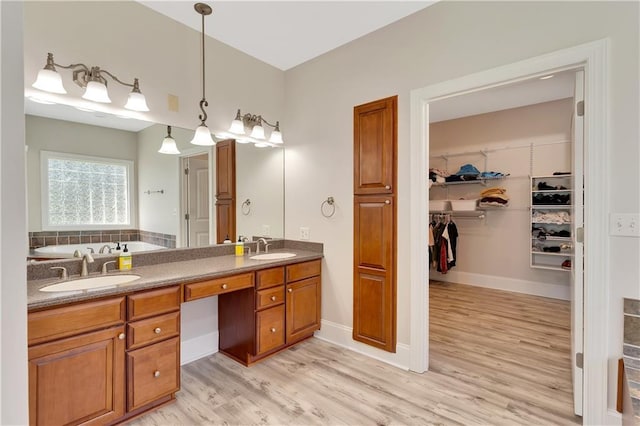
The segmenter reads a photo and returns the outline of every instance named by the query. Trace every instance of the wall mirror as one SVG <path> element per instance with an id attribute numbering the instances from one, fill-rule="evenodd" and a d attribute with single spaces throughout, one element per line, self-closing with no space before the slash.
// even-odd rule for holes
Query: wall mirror
<path id="1" fill-rule="evenodd" d="M 216 147 L 199 147 L 189 144 L 194 131 L 172 127 L 172 134 L 181 152 L 180 156 L 157 153 L 167 132 L 167 126 L 95 112 L 81 111 L 67 105 L 42 105 L 25 98 L 26 116 L 28 227 L 30 235 L 29 246 L 84 243 L 88 240 L 77 240 L 77 229 L 86 230 L 85 234 L 97 242 L 97 233 L 122 232 L 118 237 L 108 237 L 111 241 L 130 239 L 125 235 L 127 229 L 137 230 L 146 237 L 138 239 L 167 246 L 183 247 L 207 245 L 222 240 L 224 236 L 216 235 L 216 210 L 215 206 L 216 182 Z M 131 225 L 126 226 L 99 226 L 91 227 L 75 226 L 69 229 L 44 224 L 43 188 L 42 163 L 43 152 L 54 152 L 101 158 L 128 160 L 133 162 L 132 185 L 130 200 Z M 284 234 L 284 148 L 258 148 L 250 144 L 235 143 L 235 209 L 236 235 L 282 238 Z M 71 206 L 73 202 L 71 197 L 62 205 Z M 188 177 L 183 172 L 187 166 L 190 170 Z M 183 215 L 189 213 L 189 222 Z"/>

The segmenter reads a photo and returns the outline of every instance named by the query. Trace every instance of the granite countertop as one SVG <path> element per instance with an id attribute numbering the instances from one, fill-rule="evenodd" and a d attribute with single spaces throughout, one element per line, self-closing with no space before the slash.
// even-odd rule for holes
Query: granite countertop
<path id="1" fill-rule="evenodd" d="M 140 278 L 132 282 L 95 290 L 81 290 L 58 292 L 43 292 L 38 290 L 48 285 L 69 280 L 64 280 L 52 278 L 28 280 L 28 310 L 54 306 L 71 302 L 88 300 L 113 295 L 123 294 L 145 289 L 157 288 L 170 285 L 201 281 L 222 276 L 312 260 L 323 258 L 322 252 L 288 248 L 274 250 L 269 253 L 284 252 L 296 253 L 295 257 L 276 260 L 253 260 L 247 255 L 240 257 L 233 255 L 226 255 L 140 266 L 136 267 L 134 257 L 134 266 L 131 270 L 111 272 L 107 275 L 130 274 L 140 275 Z M 90 278 L 101 274 L 90 273 Z M 81 278 L 74 275 L 71 280 Z"/>
<path id="2" fill-rule="evenodd" d="M 636 420 L 636 424 L 640 425 L 640 300 L 628 299 L 624 298 L 624 329 L 623 354 L 624 370 L 632 405 L 632 411 Z"/>

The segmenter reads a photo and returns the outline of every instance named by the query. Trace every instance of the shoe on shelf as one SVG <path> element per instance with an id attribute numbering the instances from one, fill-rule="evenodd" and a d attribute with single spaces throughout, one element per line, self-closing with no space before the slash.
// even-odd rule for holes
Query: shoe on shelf
<path id="1" fill-rule="evenodd" d="M 566 270 L 570 270 L 572 266 L 572 264 L 570 259 L 566 259 L 562 264 L 561 267 Z"/>
<path id="2" fill-rule="evenodd" d="M 546 182 L 538 182 L 537 186 L 538 190 L 555 190 L 556 188 L 547 184 Z"/>

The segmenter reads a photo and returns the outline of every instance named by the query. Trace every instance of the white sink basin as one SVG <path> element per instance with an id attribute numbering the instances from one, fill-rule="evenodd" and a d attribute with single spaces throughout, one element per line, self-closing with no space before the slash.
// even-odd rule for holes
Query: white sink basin
<path id="1" fill-rule="evenodd" d="M 297 255 L 295 253 L 281 252 L 276 252 L 274 253 L 267 253 L 251 256 L 250 259 L 257 260 L 275 260 L 284 259 L 294 257 Z"/>
<path id="2" fill-rule="evenodd" d="M 93 290 L 102 289 L 106 287 L 114 287 L 117 285 L 133 282 L 141 277 L 139 275 L 131 274 L 124 274 L 122 275 L 108 275 L 98 276 L 63 282 L 47 286 L 40 289 L 40 291 L 47 292 L 75 291 L 80 290 Z"/>

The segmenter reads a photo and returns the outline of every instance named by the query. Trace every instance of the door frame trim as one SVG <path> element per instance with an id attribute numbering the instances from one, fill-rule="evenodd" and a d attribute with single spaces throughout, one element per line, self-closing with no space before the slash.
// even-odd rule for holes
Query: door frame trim
<path id="1" fill-rule="evenodd" d="M 215 160 L 215 150 L 210 147 L 195 147 L 184 149 L 178 157 L 179 179 L 179 199 L 180 203 L 179 220 L 179 228 L 180 235 L 176 236 L 176 240 L 182 247 L 186 247 L 186 227 L 184 219 L 185 209 L 185 180 L 183 170 L 184 164 L 184 160 L 190 157 L 206 154 L 208 158 L 208 173 L 209 187 L 212 188 L 211 184 L 215 184 L 214 180 L 215 178 L 212 172 L 212 165 Z M 212 203 L 209 201 L 209 241 L 211 245 L 216 243 L 211 241 L 212 230 L 215 230 L 215 219 L 212 215 Z M 211 197 L 212 191 L 210 189 L 209 196 Z"/>
<path id="2" fill-rule="evenodd" d="M 524 80 L 553 71 L 583 67 L 585 71 L 585 92 L 584 179 L 585 246 L 589 248 L 584 257 L 584 355 L 583 420 L 585 424 L 605 424 L 607 419 L 607 382 L 608 378 L 607 347 L 607 327 L 609 320 L 609 239 L 607 234 L 609 203 L 607 192 L 609 184 L 609 101 L 607 91 L 609 77 L 608 38 L 569 48 L 413 90 L 410 94 L 410 224 L 412 231 L 410 238 L 410 293 L 411 307 L 410 330 L 411 347 L 410 370 L 421 373 L 428 369 L 428 304 L 428 296 L 427 241 L 428 186 L 426 173 L 429 153 L 429 103 L 437 100 Z"/>

